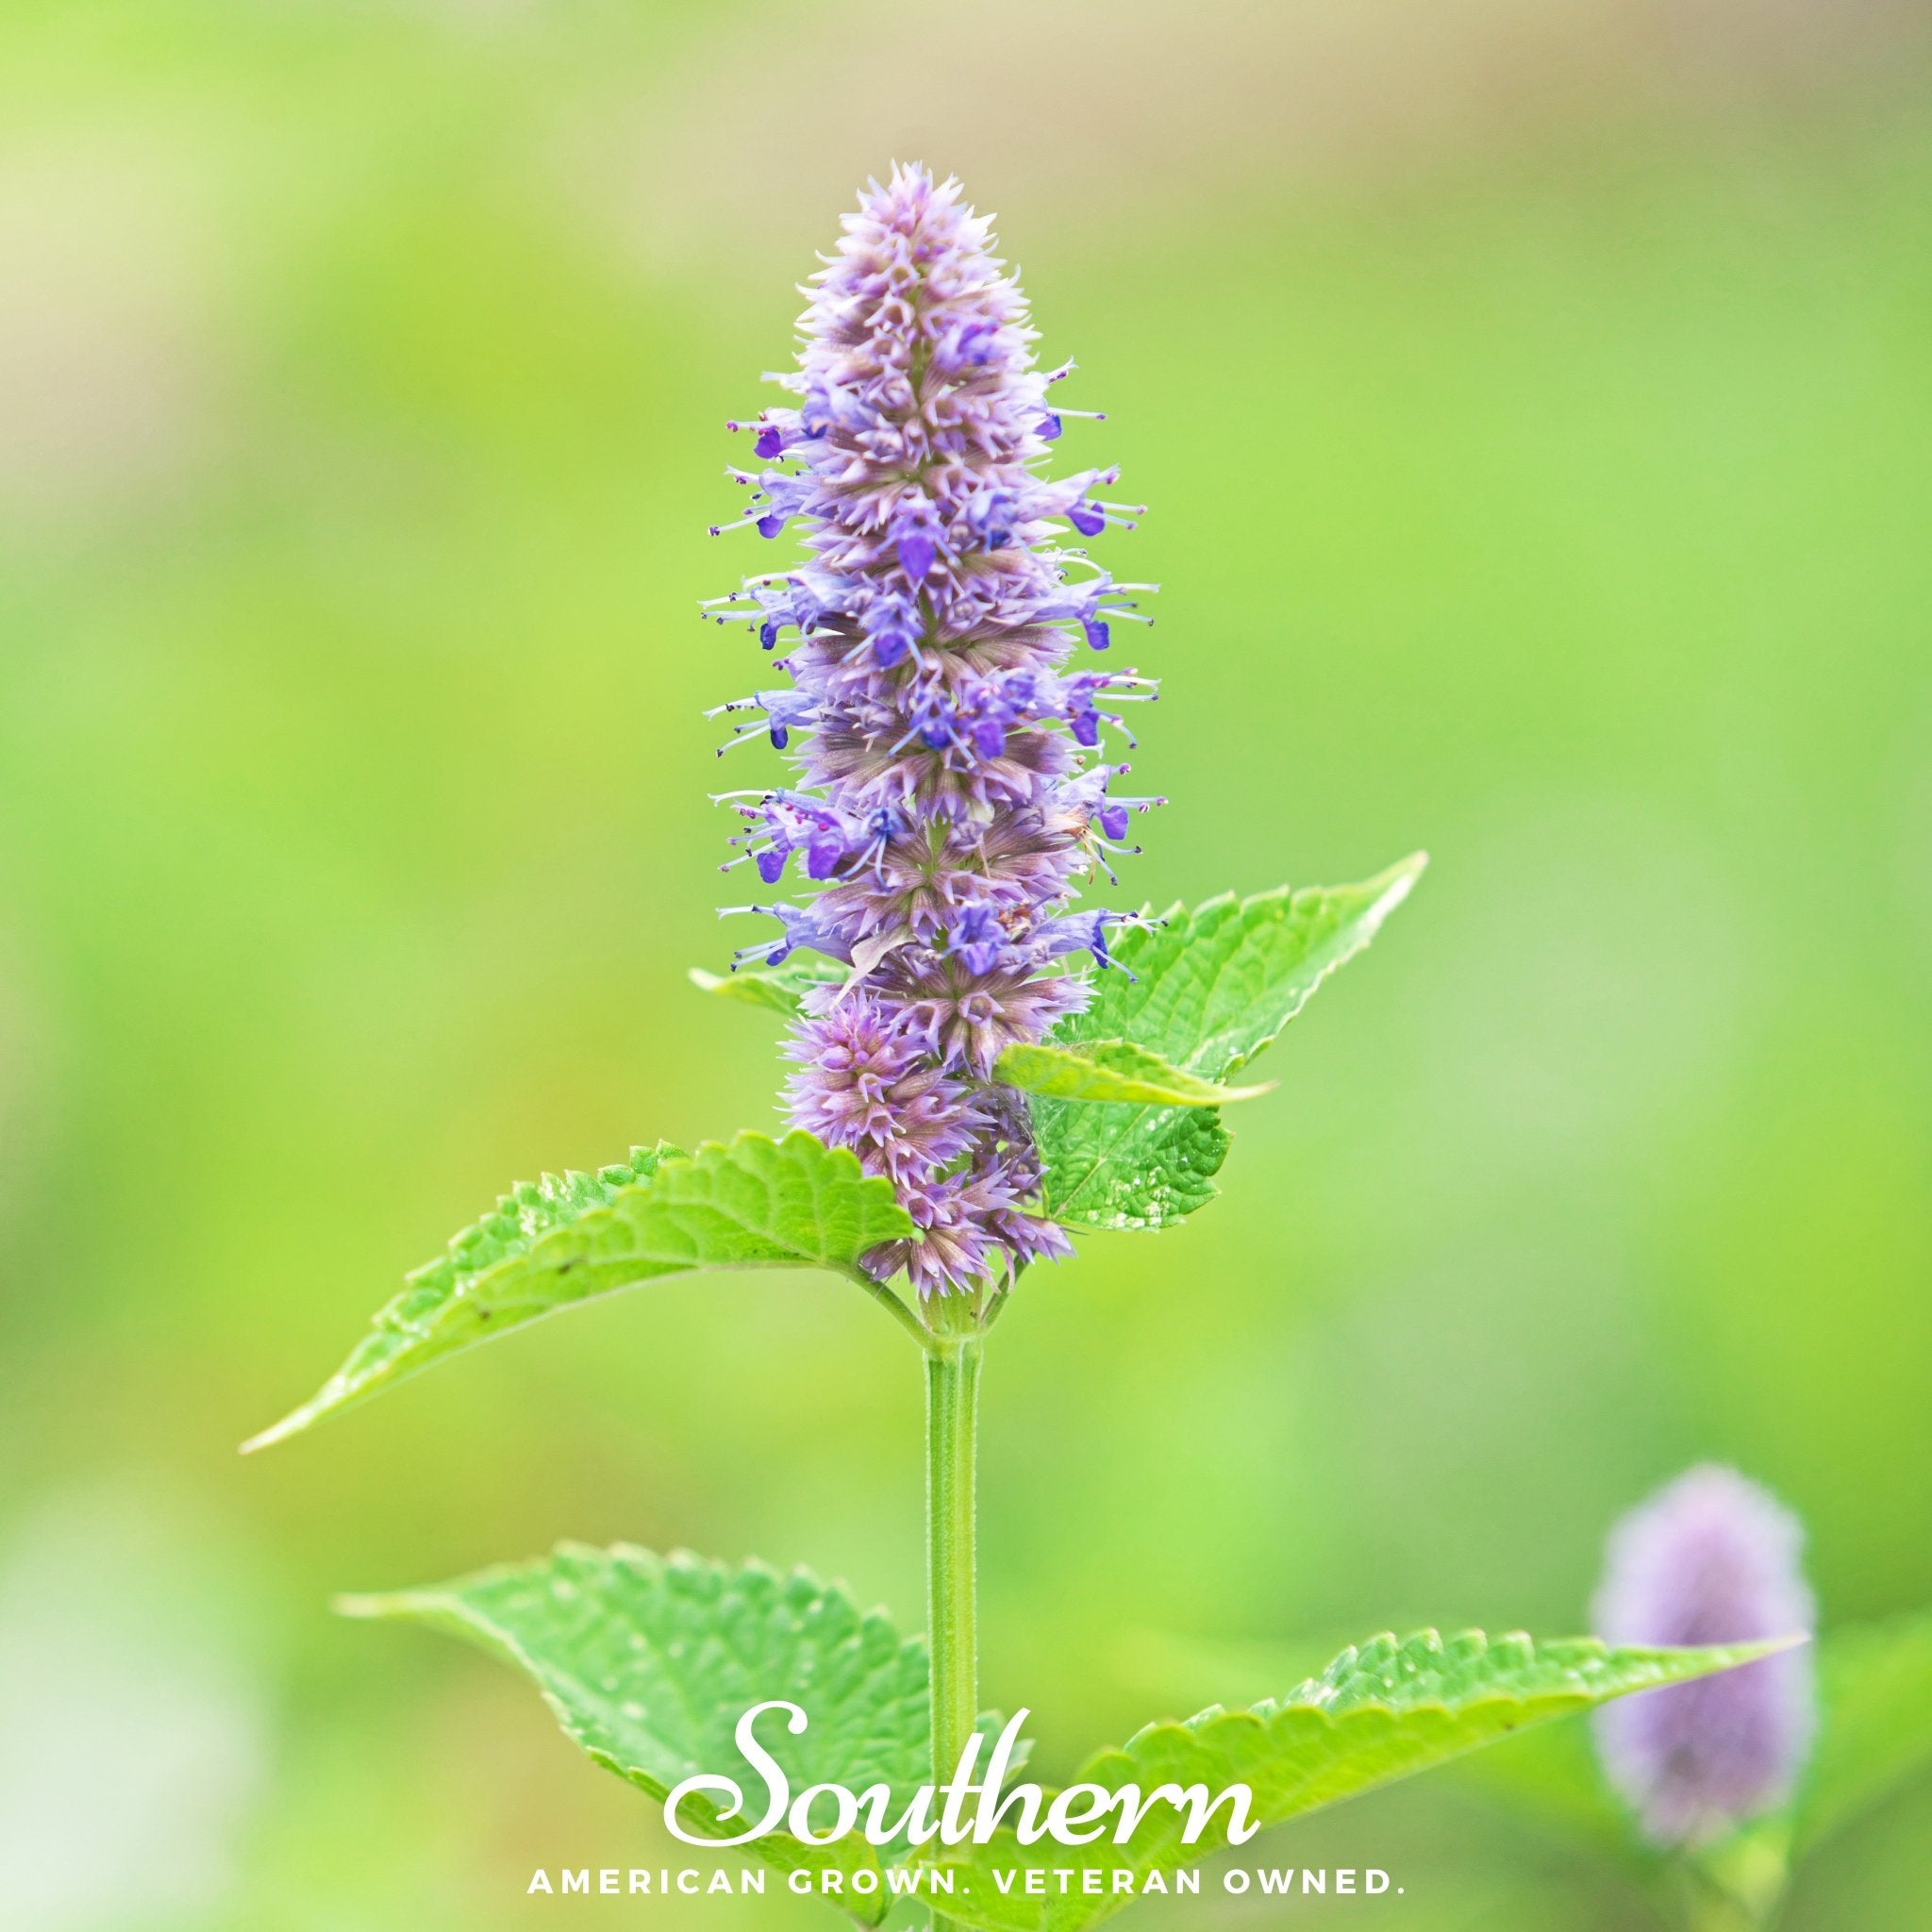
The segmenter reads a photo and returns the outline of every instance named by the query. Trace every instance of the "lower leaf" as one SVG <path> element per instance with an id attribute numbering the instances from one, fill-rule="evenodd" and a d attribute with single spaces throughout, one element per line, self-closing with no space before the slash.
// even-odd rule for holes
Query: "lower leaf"
<path id="1" fill-rule="evenodd" d="M 1445 1640 L 1427 1630 L 1399 1644 L 1390 1636 L 1343 1653 L 1321 1677 L 1304 1683 L 1285 1698 L 1232 1712 L 1214 1707 L 1185 1722 L 1152 1724 L 1117 1750 L 1101 1752 L 1080 1770 L 1074 1782 L 1114 1791 L 1132 1785 L 1143 1795 L 1161 1786 L 1202 1787 L 1204 1802 L 1238 1783 L 1250 1787 L 1253 1822 L 1266 1827 L 1418 1772 L 1527 1727 L 1625 1695 L 1730 1668 L 1782 1646 L 1775 1644 L 1690 1650 L 1611 1649 L 1591 1639 L 1539 1643 L 1519 1633 L 1491 1640 L 1474 1631 Z M 1183 1811 L 1164 1801 L 1151 1806 L 1124 1845 L 1113 1841 L 1114 1816 L 1103 1841 L 1073 1848 L 1045 1838 L 1028 1846 L 1005 1830 L 988 1843 L 929 1848 L 918 1855 L 955 1877 L 947 1914 L 984 1932 L 1078 1932 L 1127 1905 L 1148 1875 L 1198 1861 L 1227 1844 L 1227 1807 L 1213 1811 L 1194 1843 L 1183 1842 Z M 1099 1891 L 1082 1892 L 1079 1880 L 1028 1897 L 1023 1874 L 1033 1865 L 1098 1872 Z M 1115 1874 L 1127 1874 L 1131 1890 L 1115 1891 Z"/>
<path id="2" fill-rule="evenodd" d="M 708 1796 L 688 1795 L 678 1812 L 684 1829 L 713 1840 L 741 1836 L 762 1812 L 765 1786 L 734 1743 L 735 1725 L 747 1707 L 774 1698 L 795 1702 L 808 1713 L 808 1728 L 793 1737 L 777 1712 L 763 1719 L 757 1733 L 798 1792 L 816 1783 L 890 1787 L 895 1817 L 929 1773 L 927 1664 L 924 1643 L 900 1638 L 880 1612 L 860 1613 L 847 1593 L 800 1572 L 785 1577 L 756 1562 L 740 1568 L 626 1546 L 606 1550 L 564 1544 L 546 1559 L 497 1568 L 436 1587 L 342 1600 L 346 1615 L 421 1622 L 472 1641 L 532 1677 L 566 1732 L 593 1759 L 661 1803 L 683 1779 L 701 1774 L 728 1776 L 744 1791 L 743 1814 L 727 1818 Z M 809 1844 L 783 1828 L 742 1848 L 776 1868 L 840 1872 L 839 1903 L 869 1924 L 882 1919 L 890 1897 L 877 1850 L 856 1831 L 828 1845 Z"/>

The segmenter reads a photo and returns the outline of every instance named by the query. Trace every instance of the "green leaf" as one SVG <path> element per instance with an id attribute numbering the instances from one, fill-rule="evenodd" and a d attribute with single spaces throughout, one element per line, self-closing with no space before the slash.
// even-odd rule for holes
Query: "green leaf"
<path id="1" fill-rule="evenodd" d="M 1880 1624 L 1845 1626 L 1818 1639 L 1819 1737 L 1792 1806 L 1768 1818 L 1749 1821 L 1714 1853 L 1762 1839 L 1787 1836 L 1797 1857 L 1932 1762 L 1932 1615 L 1921 1613 Z M 1628 1813 L 1604 1781 L 1584 1734 L 1542 1736 L 1484 1757 L 1472 1771 L 1471 1783 L 1497 1802 L 1626 1855 L 1639 1870 L 1654 1864 L 1657 1855 L 1636 1837 Z"/>
<path id="2" fill-rule="evenodd" d="M 992 1077 L 1003 1083 L 1046 1098 L 1093 1103 L 1136 1102 L 1209 1108 L 1272 1091 L 1273 1084 L 1230 1088 L 1172 1067 L 1158 1055 L 1126 1040 L 1086 1041 L 1070 1046 L 1020 1043 L 1008 1047 L 995 1060 Z"/>
<path id="3" fill-rule="evenodd" d="M 854 1156 L 796 1130 L 780 1141 L 747 1131 L 728 1144 L 708 1143 L 690 1158 L 668 1146 L 634 1153 L 628 1164 L 519 1186 L 485 1220 L 453 1240 L 446 1254 L 410 1275 L 406 1290 L 376 1315 L 372 1331 L 313 1399 L 247 1443 L 244 1451 L 266 1446 L 379 1392 L 433 1361 L 586 1300 L 663 1278 L 725 1268 L 813 1266 L 842 1273 L 879 1293 L 857 1264 L 868 1249 L 914 1232 L 888 1180 L 864 1177 Z"/>
<path id="4" fill-rule="evenodd" d="M 766 1785 L 736 1749 L 734 1728 L 747 1707 L 774 1698 L 797 1703 L 809 1718 L 805 1733 L 791 1735 L 780 1712 L 760 1719 L 757 1735 L 787 1773 L 793 1795 L 814 1783 L 890 1787 L 895 1818 L 928 1774 L 927 1660 L 923 1643 L 899 1638 L 881 1612 L 860 1613 L 847 1594 L 801 1572 L 783 1577 L 758 1563 L 737 1568 L 622 1545 L 608 1551 L 566 1543 L 546 1559 L 493 1569 L 440 1586 L 341 1602 L 345 1614 L 422 1622 L 470 1640 L 525 1672 L 541 1691 L 567 1734 L 594 1760 L 661 1802 L 688 1776 L 724 1774 L 743 1791 L 742 1813 L 726 1819 L 711 1796 L 688 1794 L 678 1811 L 683 1828 L 711 1838 L 738 1837 L 763 1814 Z M 829 1846 L 813 1846 L 782 1830 L 741 1848 L 777 1867 L 880 1872 L 879 1853 L 856 1831 Z M 887 1887 L 854 1893 L 847 1885 L 840 1902 L 872 1924 L 885 1915 Z"/>
<path id="5" fill-rule="evenodd" d="M 1400 1644 L 1387 1635 L 1341 1655 L 1321 1677 L 1305 1682 L 1285 1698 L 1229 1712 L 1214 1707 L 1183 1724 L 1152 1724 L 1117 1750 L 1100 1752 L 1074 1780 L 1112 1791 L 1131 1783 L 1144 1795 L 1160 1785 L 1205 1786 L 1210 1798 L 1235 1783 L 1250 1787 L 1253 1822 L 1269 1826 L 1418 1772 L 1524 1728 L 1629 1693 L 1695 1677 L 1760 1657 L 1777 1644 L 1691 1650 L 1611 1649 L 1591 1639 L 1539 1643 L 1519 1633 L 1491 1640 L 1474 1631 L 1448 1640 L 1427 1630 Z M 1205 1857 L 1226 1843 L 1227 1807 L 1216 1810 L 1193 1845 L 1182 1843 L 1183 1814 L 1164 1801 L 1152 1806 L 1125 1846 L 1112 1842 L 1113 1814 L 1104 1841 L 1073 1848 L 1047 1839 L 1027 1846 L 1004 1830 L 989 1843 L 929 1848 L 918 1855 L 957 1874 L 947 1914 L 988 1932 L 1076 1932 L 1119 1909 L 1130 1895 L 1112 1891 L 1114 1872 L 1131 1872 L 1137 1891 L 1147 1873 L 1169 1872 Z M 993 1873 L 1057 1865 L 1098 1870 L 1100 1891 L 1083 1894 L 1074 1879 L 1063 1896 L 1055 1879 L 1042 1896 L 1025 1896 L 1021 1878 L 1002 1892 Z"/>
<path id="6" fill-rule="evenodd" d="M 1273 1041 L 1329 974 L 1366 945 L 1421 874 L 1427 858 L 1418 853 L 1361 884 L 1329 888 L 1280 889 L 1241 900 L 1224 894 L 1191 910 L 1175 906 L 1157 928 L 1126 932 L 1114 953 L 1122 968 L 1096 974 L 1091 1004 L 1056 1028 L 1051 1044 L 1074 1051 L 1102 1041 L 1127 1041 L 1203 1081 L 1220 1082 Z M 1229 1139 L 1216 1115 L 1136 1102 L 1081 1103 L 1039 1096 L 1031 1108 L 1043 1170 L 1042 1203 L 1051 1217 L 1075 1229 L 1149 1230 L 1172 1225 L 1210 1200 Z"/>
<path id="7" fill-rule="evenodd" d="M 1819 1657 L 1820 1736 L 1796 1805 L 1795 1843 L 1800 1855 L 1932 1761 L 1932 1616 L 1923 1613 L 1883 1624 L 1847 1627 L 1829 1633 L 1821 1641 Z"/>
<path id="8" fill-rule="evenodd" d="M 1041 1202 L 1047 1216 L 1074 1231 L 1152 1231 L 1174 1225 L 1214 1197 L 1213 1178 L 1225 1159 L 1230 1138 L 1216 1109 L 1034 1100 L 1031 1110 L 1042 1166 Z"/>
<path id="9" fill-rule="evenodd" d="M 1053 1037 L 1061 1042 L 1124 1037 L 1183 1069 L 1217 1081 L 1262 1051 L 1303 1008 L 1324 980 L 1369 943 L 1388 916 L 1407 895 L 1428 861 L 1418 852 L 1366 882 L 1336 887 L 1281 888 L 1240 900 L 1226 893 L 1190 910 L 1176 905 L 1154 928 L 1124 933 L 1113 956 L 1128 971 L 1096 974 L 1094 997 L 1087 1009 L 1063 1023 Z"/>
<path id="10" fill-rule="evenodd" d="M 696 967 L 689 969 L 689 979 L 701 990 L 731 999 L 774 1010 L 789 1017 L 798 1011 L 803 994 L 816 986 L 840 984 L 849 976 L 851 969 L 815 953 L 799 952 L 777 968 L 742 969 L 723 976 Z"/>
<path id="11" fill-rule="evenodd" d="M 1458 1760 L 1450 1773 L 1457 1780 L 1497 1805 L 1566 1835 L 1589 1839 L 1598 1852 L 1622 1856 L 1634 1842 L 1627 1815 L 1601 1778 L 1588 1724 L 1544 1724 Z M 1152 1627 L 1128 1632 L 1116 1650 L 1117 1677 L 1124 1687 L 1183 1707 L 1219 1684 L 1243 1695 L 1256 1695 L 1271 1683 L 1297 1680 L 1336 1650 L 1334 1640 L 1312 1636 L 1285 1641 L 1208 1640 Z"/>

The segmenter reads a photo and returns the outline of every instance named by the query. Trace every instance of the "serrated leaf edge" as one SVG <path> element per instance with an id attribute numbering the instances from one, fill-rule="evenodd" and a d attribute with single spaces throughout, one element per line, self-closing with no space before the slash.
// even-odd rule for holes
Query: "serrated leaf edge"
<path id="1" fill-rule="evenodd" d="M 838 1598 L 852 1611 L 854 1641 L 882 1631 L 902 1657 L 910 1651 L 924 1658 L 924 1640 L 903 1635 L 882 1605 L 862 1610 L 848 1585 L 840 1580 L 826 1581 L 802 1563 L 786 1572 L 756 1557 L 735 1564 L 678 1548 L 662 1554 L 630 1542 L 601 1546 L 567 1540 L 554 1545 L 549 1557 L 500 1563 L 437 1585 L 396 1591 L 340 1594 L 331 1605 L 337 1614 L 355 1620 L 408 1622 L 459 1634 L 485 1652 L 522 1673 L 539 1691 L 567 1739 L 593 1763 L 661 1803 L 671 1789 L 636 1767 L 626 1768 L 613 1752 L 588 1742 L 569 1707 L 543 1684 L 541 1669 L 522 1642 L 460 1601 L 460 1593 L 504 1582 L 525 1579 L 562 1558 L 631 1562 L 658 1574 L 675 1570 L 706 1574 L 724 1588 L 746 1577 L 758 1577 L 781 1591 L 792 1584 L 804 1584 L 818 1601 Z M 880 1909 L 870 1919 L 849 1907 L 864 1923 L 877 1924 L 891 1899 L 882 1884 L 876 1896 Z M 758 1852 L 763 1840 L 735 1849 L 784 1863 Z M 866 1841 L 874 1868 L 883 1863 L 878 1851 Z M 807 1846 L 792 1839 L 802 1851 L 826 1851 L 833 1846 Z M 791 1839 L 787 1832 L 767 1835 Z"/>
<path id="2" fill-rule="evenodd" d="M 1275 1041 L 1332 975 L 1364 950 L 1375 938 L 1391 914 L 1405 902 L 1431 861 L 1426 850 L 1417 850 L 1366 879 L 1336 886 L 1281 886 L 1239 897 L 1230 890 L 1214 895 L 1191 908 L 1177 899 L 1154 924 L 1158 926 L 1186 916 L 1197 924 L 1208 914 L 1232 911 L 1240 915 L 1278 901 L 1291 914 L 1298 899 L 1352 891 L 1372 891 L 1375 895 L 1349 925 L 1350 941 L 1326 961 L 1275 1030 L 1244 1054 L 1235 1056 L 1211 1077 L 1221 1078 L 1252 1061 Z M 1131 967 L 1133 952 L 1122 947 L 1124 962 Z M 1074 1041 L 1056 1039 L 1052 1043 L 1065 1045 Z"/>
<path id="3" fill-rule="evenodd" d="M 806 1141 L 863 1186 L 888 1191 L 905 1224 L 885 1239 L 903 1238 L 916 1231 L 887 1179 L 866 1175 L 851 1150 L 831 1146 L 796 1127 L 778 1140 L 756 1130 L 741 1130 L 729 1141 L 703 1141 L 689 1155 L 661 1141 L 654 1150 L 633 1149 L 633 1164 L 642 1151 L 659 1154 L 648 1174 L 618 1189 L 593 1211 L 608 1211 L 635 1189 L 646 1189 L 676 1170 L 698 1167 L 714 1151 L 729 1156 L 743 1147 L 761 1145 L 781 1154 L 796 1141 Z M 442 1358 L 396 1367 L 379 1366 L 354 1385 L 340 1368 L 308 1400 L 240 1445 L 240 1454 L 250 1455 L 286 1440 L 383 1391 Z M 524 1258 L 524 1253 L 497 1256 L 464 1278 L 457 1245 L 471 1240 L 525 1190 L 591 1178 L 585 1171 L 566 1170 L 562 1177 L 545 1174 L 539 1183 L 523 1183 L 499 1197 L 497 1208 L 451 1239 L 443 1254 L 405 1274 L 405 1289 L 383 1305 L 372 1319 L 363 1338 L 381 1328 L 425 1277 L 454 1263 L 457 1282 L 449 1291 L 450 1301 L 464 1300 L 499 1267 Z M 820 1257 L 798 1255 L 764 1260 L 700 1264 L 675 1272 L 683 1275 L 792 1268 L 820 1268 L 853 1280 L 875 1299 L 905 1311 L 886 1287 L 859 1270 Z M 468 1347 L 480 1347 L 580 1304 L 563 1303 L 473 1341 Z M 615 1166 L 598 1170 L 598 1177 L 614 1172 Z"/>
<path id="4" fill-rule="evenodd" d="M 1404 902 L 1430 862 L 1427 851 L 1418 850 L 1354 886 L 1292 888 L 1285 885 L 1238 899 L 1232 891 L 1215 895 L 1191 909 L 1177 900 L 1161 918 L 1168 922 L 1186 915 L 1198 924 L 1204 914 L 1233 909 L 1239 913 L 1277 899 L 1291 912 L 1296 898 L 1304 894 L 1372 889 L 1376 895 L 1351 924 L 1351 941 L 1329 958 L 1276 1028 L 1245 1055 L 1237 1055 L 1213 1071 L 1212 1077 L 1222 1080 L 1273 1044 L 1325 981 L 1373 941 L 1391 913 Z M 1168 1219 L 1108 1225 L 1059 1212 L 1054 1216 L 1060 1225 L 1075 1232 L 1158 1232 L 1183 1223 L 1198 1208 Z M 1062 1192 L 1069 1201 L 1089 1185 L 1099 1167 L 1097 1162 Z M 1062 1037 L 1058 1027 L 1045 1044 L 1066 1048 L 1081 1043 L 1076 1037 Z M 1209 1177 L 1204 1206 L 1219 1192 Z M 1122 964 L 1131 967 L 1132 956 L 1123 948 Z M 1149 1108 L 1155 1103 L 1117 1103 Z M 1078 1024 L 1078 1015 L 1061 1025 Z"/>
<path id="5" fill-rule="evenodd" d="M 1319 1675 L 1306 1678 L 1283 1697 L 1231 1709 L 1212 1705 L 1184 1720 L 1158 1720 L 1141 1727 L 1124 1743 L 1096 1750 L 1077 1769 L 1069 1784 L 1109 1785 L 1108 1773 L 1138 1773 L 1135 1754 L 1163 1738 L 1212 1744 L 1207 1734 L 1223 1725 L 1260 1731 L 1284 1715 L 1305 1715 L 1336 1729 L 1366 1713 L 1378 1713 L 1396 1723 L 1424 1712 L 1461 1718 L 1494 1704 L 1523 1708 L 1561 1703 L 1569 1707 L 1540 1710 L 1503 1730 L 1525 1730 L 1631 1695 L 1731 1669 L 1810 1641 L 1804 1631 L 1758 1642 L 1678 1649 L 1612 1645 L 1594 1638 L 1535 1640 L 1520 1630 L 1491 1636 L 1480 1630 L 1461 1630 L 1446 1640 L 1431 1627 L 1399 1641 L 1389 1632 L 1341 1652 Z M 1448 1657 L 1457 1645 L 1467 1646 L 1472 1659 L 1509 1646 L 1524 1646 L 1528 1662 L 1551 1660 L 1561 1653 L 1577 1653 L 1582 1659 L 1621 1659 L 1624 1669 L 1641 1660 L 1656 1667 L 1653 1681 L 1623 1685 L 1602 1695 L 1582 1685 L 1569 1694 L 1554 1690 L 1527 1693 L 1493 1688 L 1465 1698 L 1430 1697 L 1409 1701 L 1359 1698 L 1336 1710 L 1317 1693 L 1341 1690 L 1339 1680 L 1370 1651 L 1386 1650 L 1392 1661 L 1419 1648 L 1431 1658 Z M 1340 1801 L 1396 1783 L 1482 1749 L 1495 1738 L 1478 1738 L 1355 1790 L 1309 1803 L 1271 1820 L 1258 1821 L 1261 1830 L 1277 1829 Z M 1110 1893 L 1094 1897 L 1095 1909 L 1076 1923 L 1083 1929 L 1108 1918 L 1130 1901 Z M 1165 1870 L 1199 1861 L 1221 1848 L 1212 1843 L 1187 1850 L 1193 1855 L 1159 1861 Z M 942 1847 L 926 1855 L 931 1862 L 960 1862 L 953 1854 L 981 1847 Z"/>

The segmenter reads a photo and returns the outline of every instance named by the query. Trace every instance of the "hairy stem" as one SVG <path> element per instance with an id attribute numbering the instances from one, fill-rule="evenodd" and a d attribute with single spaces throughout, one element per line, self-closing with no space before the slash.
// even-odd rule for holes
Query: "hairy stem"
<path id="1" fill-rule="evenodd" d="M 933 1333 L 928 1340 L 926 1360 L 926 1505 L 932 1775 L 936 1788 L 952 1779 L 978 1715 L 975 1542 L 975 1473 L 977 1398 L 982 1342 L 976 1331 L 961 1334 Z M 935 1913 L 935 1928 L 952 1924 Z"/>

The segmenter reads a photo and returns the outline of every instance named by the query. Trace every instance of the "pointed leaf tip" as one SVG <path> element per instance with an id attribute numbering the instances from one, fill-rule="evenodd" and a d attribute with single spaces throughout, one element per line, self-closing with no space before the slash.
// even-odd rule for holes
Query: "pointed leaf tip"
<path id="1" fill-rule="evenodd" d="M 245 1454 L 269 1446 L 381 1391 L 433 1362 L 580 1302 L 672 1276 L 737 1267 L 819 1267 L 860 1280 L 859 1257 L 883 1242 L 911 1234 L 914 1228 L 888 1181 L 864 1175 L 855 1157 L 795 1129 L 779 1141 L 754 1132 L 700 1147 L 694 1157 L 663 1143 L 592 1174 L 571 1173 L 517 1187 L 490 1216 L 454 1239 L 443 1256 L 408 1276 L 407 1289 L 376 1315 L 372 1331 L 314 1397 L 242 1445 Z"/>
<path id="2" fill-rule="evenodd" d="M 1020 1043 L 1008 1047 L 996 1060 L 992 1074 L 999 1082 L 1044 1098 L 1092 1103 L 1133 1103 L 1190 1107 L 1214 1107 L 1257 1096 L 1274 1090 L 1276 1081 L 1233 1088 L 1172 1066 L 1159 1056 L 1126 1040 L 1092 1040 L 1064 1046 L 1048 1043 Z"/>
<path id="3" fill-rule="evenodd" d="M 1060 1024 L 1046 1046 L 1065 1053 L 1091 1052 L 1105 1042 L 1125 1042 L 1200 1082 L 1220 1085 L 1272 1043 L 1331 974 L 1363 949 L 1411 890 L 1429 861 L 1419 850 L 1361 883 L 1329 888 L 1280 889 L 1241 899 L 1226 893 L 1191 908 L 1174 906 L 1158 925 L 1123 933 L 1113 957 L 1125 971 L 1096 974 L 1090 1007 Z M 1196 1098 L 1191 1114 L 1167 1098 L 1108 1099 L 1039 1091 L 1030 1104 L 1043 1169 L 1043 1199 L 1050 1216 L 1074 1229 L 1153 1229 L 1174 1224 L 1211 1198 L 1228 1138 L 1208 1103 Z"/>
<path id="4" fill-rule="evenodd" d="M 849 970 L 834 960 L 813 954 L 800 953 L 777 967 L 742 969 L 722 975 L 695 966 L 687 970 L 690 981 L 700 990 L 740 1003 L 776 1011 L 789 1017 L 799 1010 L 805 993 L 819 986 L 836 986 L 845 978 Z"/>
<path id="5" fill-rule="evenodd" d="M 1108 1790 L 1247 1786 L 1253 1824 L 1268 1827 L 1418 1773 L 1535 1725 L 1627 1695 L 1746 1663 L 1786 1641 L 1696 1650 L 1617 1649 L 1592 1639 L 1536 1642 L 1524 1633 L 1443 1635 L 1426 1629 L 1400 1641 L 1388 1633 L 1342 1652 L 1324 1671 L 1278 1699 L 1234 1710 L 1213 1706 L 1184 1721 L 1151 1724 L 1117 1748 L 1097 1753 L 1074 1777 Z M 914 1857 L 957 1874 L 948 1914 L 980 1932 L 1082 1932 L 1137 1896 L 1147 1874 L 1199 1862 L 1227 1842 L 1225 1817 L 1212 1813 L 1192 1845 L 1183 1841 L 1177 1807 L 1150 1807 L 1123 1846 L 1112 1836 L 1072 1849 L 1047 1841 L 1024 1847 L 1007 1830 L 986 1844 L 931 1845 Z M 1098 1873 L 1095 1886 L 1027 1894 L 1009 1875 L 1017 1867 L 1074 1865 Z"/>
<path id="6" fill-rule="evenodd" d="M 282 1441 L 304 1427 L 303 1409 L 298 1409 L 245 1440 L 238 1445 L 238 1454 L 245 1457 L 253 1455 Z"/>
<path id="7" fill-rule="evenodd" d="M 592 1759 L 659 1803 L 695 1769 L 724 1774 L 754 1790 L 758 1780 L 737 1749 L 734 1729 L 746 1708 L 776 1698 L 807 1707 L 810 1732 L 800 1738 L 772 1724 L 760 1735 L 795 1787 L 826 1780 L 857 1790 L 886 1784 L 895 1816 L 928 1774 L 927 1657 L 922 1641 L 899 1637 L 879 1610 L 862 1611 L 845 1590 L 801 1570 L 783 1574 L 758 1561 L 734 1567 L 677 1553 L 665 1557 L 627 1544 L 607 1550 L 565 1543 L 546 1557 L 397 1593 L 342 1597 L 336 1607 L 345 1616 L 416 1621 L 464 1639 L 525 1673 L 544 1695 L 569 1738 Z M 742 1849 L 779 1869 L 870 1871 L 870 1886 L 845 1890 L 848 1906 L 866 1924 L 882 1918 L 891 1895 L 880 1869 L 906 1857 L 905 1842 L 876 1849 L 856 1831 L 829 1844 L 806 1842 L 780 1828 Z M 700 1793 L 686 1799 L 679 1822 L 702 1836 L 728 1838 L 743 1827 Z"/>

